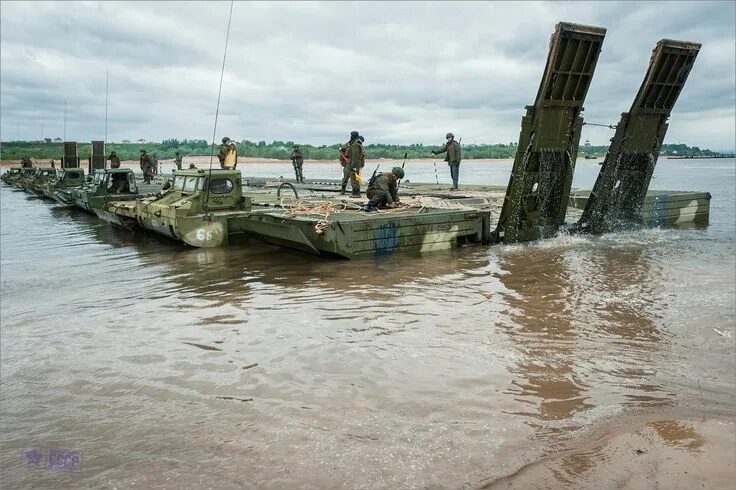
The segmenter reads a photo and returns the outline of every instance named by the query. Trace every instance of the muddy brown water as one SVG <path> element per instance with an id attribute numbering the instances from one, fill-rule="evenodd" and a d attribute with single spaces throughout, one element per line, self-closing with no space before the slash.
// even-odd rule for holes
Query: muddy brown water
<path id="1" fill-rule="evenodd" d="M 530 245 L 474 247 L 419 257 L 394 257 L 349 262 L 326 260 L 254 242 L 216 250 L 191 249 L 157 236 L 118 230 L 86 214 L 49 203 L 3 186 L 0 192 L 1 325 L 0 394 L 0 482 L 3 488 L 238 488 L 458 488 L 522 482 L 517 488 L 567 486 L 598 487 L 596 468 L 612 467 L 611 450 L 699 457 L 706 447 L 713 466 L 732 472 L 733 423 L 736 253 L 734 240 L 735 166 L 734 160 L 660 161 L 653 186 L 660 189 L 707 190 L 713 193 L 710 226 L 613 234 L 595 238 L 563 236 Z M 510 166 L 474 167 L 464 167 L 477 183 L 505 184 Z M 62 448 L 79 456 L 79 463 L 48 467 L 49 454 Z M 556 455 L 567 457 L 558 467 L 540 472 L 519 470 Z M 580 161 L 578 187 L 591 186 L 598 166 Z M 635 448 L 613 437 L 623 432 L 642 439 Z M 257 174 L 278 174 L 282 167 L 263 165 Z M 611 439 L 608 452 L 599 450 L 600 441 Z M 703 481 L 719 488 L 704 470 Z M 431 164 L 419 172 L 434 176 Z"/>

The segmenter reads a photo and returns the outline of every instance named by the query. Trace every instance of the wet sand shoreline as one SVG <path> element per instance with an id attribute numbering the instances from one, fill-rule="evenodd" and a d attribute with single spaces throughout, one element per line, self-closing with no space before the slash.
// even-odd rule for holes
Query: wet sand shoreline
<path id="1" fill-rule="evenodd" d="M 697 488 L 728 489 L 736 479 L 736 424 L 731 410 L 724 405 L 720 411 L 691 409 L 654 410 L 635 414 L 617 416 L 596 426 L 583 429 L 581 434 L 560 448 L 540 457 L 519 464 L 516 468 L 470 484 L 473 488 L 492 489 L 548 488 L 599 489 L 644 488 L 692 489 Z"/>

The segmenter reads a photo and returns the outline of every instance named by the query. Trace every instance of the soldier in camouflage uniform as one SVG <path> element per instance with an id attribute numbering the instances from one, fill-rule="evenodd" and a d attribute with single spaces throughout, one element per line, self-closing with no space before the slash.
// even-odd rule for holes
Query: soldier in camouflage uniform
<path id="1" fill-rule="evenodd" d="M 109 157 L 108 156 L 108 160 L 110 160 L 110 168 L 111 168 L 115 169 L 120 168 L 121 162 L 115 151 L 112 151 Z"/>
<path id="2" fill-rule="evenodd" d="M 154 163 L 150 156 L 147 153 L 146 149 L 141 149 L 140 152 L 141 153 L 140 160 L 140 166 L 143 172 L 144 182 L 146 183 L 150 183 L 153 176 L 152 172 L 153 170 Z"/>
<path id="3" fill-rule="evenodd" d="M 453 187 L 451 190 L 458 190 L 459 171 L 459 167 L 461 159 L 461 148 L 459 143 L 455 141 L 453 133 L 447 133 L 446 137 L 447 143 L 443 147 L 438 150 L 433 150 L 431 154 L 439 154 L 447 152 L 447 154 L 444 160 L 447 162 L 450 168 L 451 176 L 453 183 Z"/>
<path id="4" fill-rule="evenodd" d="M 33 166 L 32 162 L 30 158 L 26 156 L 21 158 L 21 167 L 24 168 L 32 168 Z"/>
<path id="5" fill-rule="evenodd" d="M 221 168 L 230 168 L 235 169 L 237 165 L 237 152 L 236 148 L 235 143 L 231 141 L 229 137 L 225 137 L 222 139 L 222 143 L 219 148 L 218 159 L 220 162 Z"/>
<path id="6" fill-rule="evenodd" d="M 304 183 L 303 172 L 303 156 L 298 146 L 295 146 L 291 154 L 291 159 L 295 172 L 297 184 L 298 182 Z"/>
<path id="7" fill-rule="evenodd" d="M 341 194 L 345 194 L 346 187 L 349 179 L 352 189 L 351 197 L 360 197 L 360 184 L 357 177 L 365 164 L 365 152 L 363 146 L 364 139 L 360 137 L 356 130 L 351 133 L 351 140 L 340 148 L 341 158 L 341 162 L 343 165 L 343 177 L 341 185 Z"/>
<path id="8" fill-rule="evenodd" d="M 398 180 L 404 177 L 404 170 L 400 167 L 394 167 L 391 172 L 385 172 L 378 175 L 370 182 L 366 192 L 369 202 L 361 207 L 361 210 L 368 212 L 376 211 L 380 207 L 389 207 L 391 208 L 399 206 L 398 185 Z"/>
<path id="9" fill-rule="evenodd" d="M 178 150 L 175 154 L 175 158 L 174 160 L 177 170 L 181 170 L 182 168 L 182 158 L 179 151 Z"/>

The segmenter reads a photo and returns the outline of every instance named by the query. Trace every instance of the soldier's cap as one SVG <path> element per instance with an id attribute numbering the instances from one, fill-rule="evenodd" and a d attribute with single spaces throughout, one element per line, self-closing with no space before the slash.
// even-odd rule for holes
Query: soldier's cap
<path id="1" fill-rule="evenodd" d="M 400 178 L 398 179 L 404 178 L 405 174 L 404 169 L 403 169 L 400 167 L 394 167 L 391 172 L 397 177 Z"/>
<path id="2" fill-rule="evenodd" d="M 229 137 L 223 137 L 222 140 L 223 144 L 224 143 L 231 140 L 230 139 Z"/>
<path id="3" fill-rule="evenodd" d="M 350 134 L 350 138 L 353 139 L 358 138 L 359 136 L 359 132 L 357 131 L 352 131 Z"/>
<path id="4" fill-rule="evenodd" d="M 148 150 L 142 149 L 140 149 L 140 153 L 146 153 L 147 151 Z"/>
<path id="5" fill-rule="evenodd" d="M 454 137 L 453 133 L 449 132 L 446 134 L 446 138 L 454 138 Z"/>

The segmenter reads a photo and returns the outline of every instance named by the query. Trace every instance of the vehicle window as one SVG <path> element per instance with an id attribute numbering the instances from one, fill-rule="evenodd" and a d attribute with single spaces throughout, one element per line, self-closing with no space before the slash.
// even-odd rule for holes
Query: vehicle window
<path id="1" fill-rule="evenodd" d="M 229 193 L 233 190 L 234 186 L 233 182 L 229 179 L 221 178 L 212 179 L 209 187 L 209 191 L 213 194 L 225 194 Z"/>
<path id="2" fill-rule="evenodd" d="M 196 189 L 198 177 L 186 177 L 183 190 L 185 192 L 191 192 L 195 190 Z"/>
<path id="3" fill-rule="evenodd" d="M 128 187 L 130 192 L 136 194 L 138 192 L 135 178 L 135 174 L 131 172 L 127 174 L 128 182 Z"/>
<path id="4" fill-rule="evenodd" d="M 94 182 L 97 186 L 105 181 L 106 174 L 102 173 L 96 173 L 94 177 Z"/>
<path id="5" fill-rule="evenodd" d="M 185 177 L 183 176 L 175 176 L 172 188 L 173 189 L 181 191 L 183 188 Z"/>

